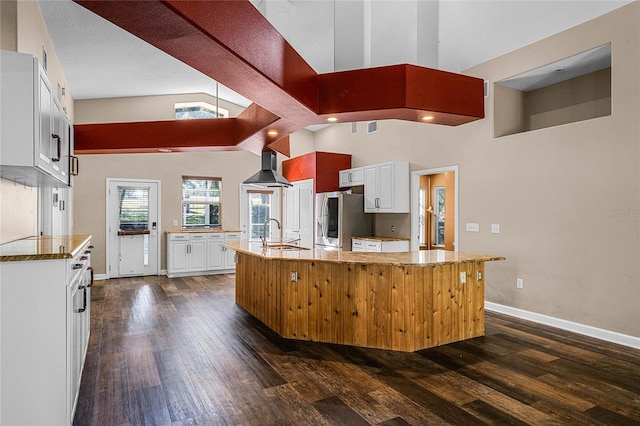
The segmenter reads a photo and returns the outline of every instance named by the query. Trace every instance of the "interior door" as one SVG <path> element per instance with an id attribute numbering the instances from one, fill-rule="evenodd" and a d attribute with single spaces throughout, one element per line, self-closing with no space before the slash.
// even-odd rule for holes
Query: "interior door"
<path id="1" fill-rule="evenodd" d="M 160 234 L 159 198 L 160 182 L 156 180 L 143 180 L 107 179 L 107 265 L 107 278 L 114 278 L 128 276 L 159 275 Z"/>

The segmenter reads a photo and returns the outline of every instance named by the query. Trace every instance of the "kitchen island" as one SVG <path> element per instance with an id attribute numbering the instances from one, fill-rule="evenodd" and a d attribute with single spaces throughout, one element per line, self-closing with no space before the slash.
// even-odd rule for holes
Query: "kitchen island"
<path id="1" fill-rule="evenodd" d="M 469 254 L 439 250 L 392 253 L 371 253 L 298 249 L 287 245 L 280 245 L 264 248 L 260 245 L 243 240 L 224 244 L 237 253 L 236 276 L 236 303 L 277 333 L 286 338 L 404 351 L 414 351 L 484 335 L 484 264 L 488 261 L 504 260 L 504 257 Z"/>

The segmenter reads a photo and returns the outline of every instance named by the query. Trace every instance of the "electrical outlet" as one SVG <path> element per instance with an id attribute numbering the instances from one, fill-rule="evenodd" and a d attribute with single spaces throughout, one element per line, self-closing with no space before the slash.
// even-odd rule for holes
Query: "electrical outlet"
<path id="1" fill-rule="evenodd" d="M 460 272 L 459 275 L 461 285 L 466 283 L 466 272 Z"/>
<path id="2" fill-rule="evenodd" d="M 173 220 L 173 226 L 176 227 L 178 226 L 178 222 L 177 220 Z"/>
<path id="3" fill-rule="evenodd" d="M 516 286 L 518 289 L 522 289 L 523 287 L 524 280 L 520 278 L 517 278 L 516 282 Z"/>
<path id="4" fill-rule="evenodd" d="M 482 271 L 477 271 L 477 281 L 481 281 L 482 279 Z"/>
<path id="5" fill-rule="evenodd" d="M 496 233 L 496 234 L 500 233 L 500 225 L 498 224 L 491 224 L 491 233 Z"/>
<path id="6" fill-rule="evenodd" d="M 393 224 L 391 227 L 391 232 L 394 233 L 395 231 L 395 227 Z"/>
<path id="7" fill-rule="evenodd" d="M 292 271 L 291 273 L 291 277 L 290 281 L 293 282 L 298 282 L 298 275 L 297 271 Z"/>

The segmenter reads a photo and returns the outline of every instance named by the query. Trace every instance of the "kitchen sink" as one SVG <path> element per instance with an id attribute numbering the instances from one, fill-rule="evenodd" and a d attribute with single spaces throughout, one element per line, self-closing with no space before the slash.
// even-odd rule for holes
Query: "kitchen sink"
<path id="1" fill-rule="evenodd" d="M 299 251 L 308 250 L 310 249 L 290 244 L 274 244 L 272 245 L 270 244 L 266 246 L 268 247 L 266 248 L 287 251 Z"/>

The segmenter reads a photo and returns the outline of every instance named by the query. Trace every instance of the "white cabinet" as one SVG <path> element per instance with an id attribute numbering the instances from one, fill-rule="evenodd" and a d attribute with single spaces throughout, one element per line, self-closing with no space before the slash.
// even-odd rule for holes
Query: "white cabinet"
<path id="1" fill-rule="evenodd" d="M 221 246 L 222 242 L 240 240 L 240 232 L 207 232 L 199 233 L 186 232 L 182 233 L 167 233 L 167 256 L 166 261 L 168 277 L 187 276 L 219 273 L 226 272 L 232 272 L 235 267 L 235 252 Z"/>
<path id="2" fill-rule="evenodd" d="M 288 241 L 294 240 L 294 244 L 307 248 L 313 248 L 314 216 L 314 198 L 313 179 L 308 179 L 295 182 L 291 182 L 293 186 L 285 189 L 284 194 L 284 203 L 285 209 L 283 217 L 283 240 Z"/>
<path id="3" fill-rule="evenodd" d="M 365 213 L 409 213 L 410 206 L 409 199 L 409 162 L 394 161 L 364 167 L 364 207 Z"/>
<path id="4" fill-rule="evenodd" d="M 352 251 L 357 252 L 400 252 L 409 251 L 409 240 L 385 239 L 377 239 L 374 237 L 370 238 L 352 238 Z"/>
<path id="5" fill-rule="evenodd" d="M 0 86 L 2 90 L 0 96 L 1 121 L 0 132 L 0 177 L 30 186 L 68 186 L 70 182 L 70 164 L 77 166 L 77 161 L 71 161 L 72 156 L 69 123 L 46 75 L 33 56 L 10 51 L 0 51 Z"/>
<path id="6" fill-rule="evenodd" d="M 221 245 L 225 240 L 223 233 L 213 233 L 208 235 L 207 244 L 207 270 L 217 270 L 224 269 L 225 264 L 224 249 Z"/>
<path id="7" fill-rule="evenodd" d="M 203 271 L 207 269 L 206 246 L 206 233 L 183 233 L 181 234 L 168 234 L 167 241 L 167 268 L 169 274 L 186 272 Z"/>
<path id="8" fill-rule="evenodd" d="M 42 237 L 23 240 L 3 245 L 3 252 L 6 246 L 15 245 L 21 253 L 32 242 L 42 247 L 53 246 L 56 250 L 44 257 L 55 257 L 49 260 L 9 261 L 0 263 L 0 281 L 2 285 L 2 297 L 0 301 L 0 344 L 2 348 L 2 366 L 0 388 L 0 424 L 41 425 L 72 425 L 90 332 L 90 294 L 92 282 L 89 249 L 89 238 L 83 238 L 77 248 L 69 248 L 70 239 Z M 58 245 L 68 251 L 57 258 Z M 71 255 L 68 259 L 61 256 Z"/>
<path id="9" fill-rule="evenodd" d="M 223 247 L 224 257 L 224 261 L 225 269 L 235 269 L 236 265 L 235 251 L 230 249 L 226 247 Z M 225 232 L 225 242 L 236 241 L 241 239 L 241 232 Z"/>
<path id="10" fill-rule="evenodd" d="M 362 185 L 364 185 L 364 167 L 360 167 L 349 169 L 339 171 L 339 185 L 341 188 Z"/>

